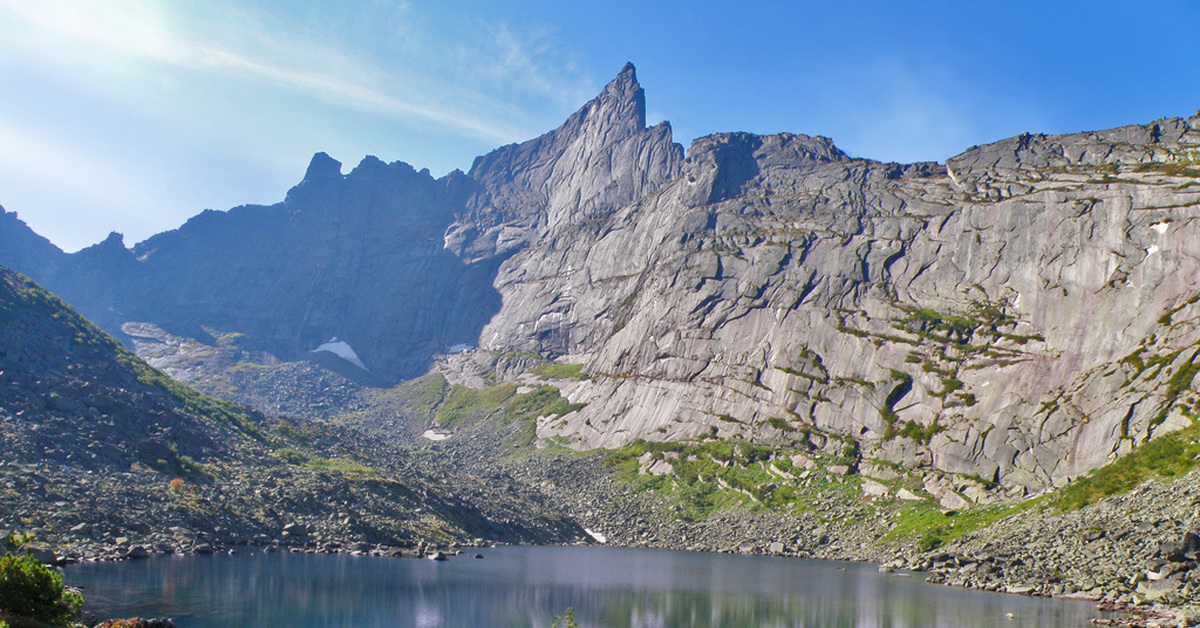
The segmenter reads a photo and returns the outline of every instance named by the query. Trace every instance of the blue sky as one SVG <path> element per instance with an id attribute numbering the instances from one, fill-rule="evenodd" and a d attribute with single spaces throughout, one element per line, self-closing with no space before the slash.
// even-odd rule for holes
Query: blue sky
<path id="1" fill-rule="evenodd" d="M 435 175 L 470 166 L 473 156 L 553 128 L 600 89 L 629 60 L 637 66 L 652 122 L 671 120 L 677 142 L 720 131 L 789 132 L 827 135 L 851 155 L 890 161 L 943 160 L 971 146 L 1024 132 L 1064 133 L 1190 115 L 1200 108 L 1200 3 L 1193 0 L 1126 2 L 753 2 L 503 2 L 441 1 L 0 0 L 0 203 L 64 249 L 76 250 L 119 230 L 130 244 L 177 225 L 203 209 L 276 202 L 301 178 L 312 152 L 325 151 L 351 167 L 367 154 L 429 168 Z"/>

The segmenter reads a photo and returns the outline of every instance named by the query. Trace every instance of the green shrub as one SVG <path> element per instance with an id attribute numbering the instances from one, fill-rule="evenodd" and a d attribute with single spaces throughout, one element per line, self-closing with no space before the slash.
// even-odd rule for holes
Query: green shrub
<path id="1" fill-rule="evenodd" d="M 767 420 L 770 426 L 775 429 L 786 432 L 795 432 L 796 428 L 791 425 L 783 417 L 771 417 Z"/>
<path id="2" fill-rule="evenodd" d="M 24 623 L 58 626 L 67 626 L 77 617 L 83 603 L 80 593 L 66 590 L 59 572 L 42 564 L 30 556 L 6 554 L 0 561 L 0 616 L 18 626 Z"/>
<path id="3" fill-rule="evenodd" d="M 574 616 L 574 612 L 573 608 L 568 608 L 565 614 L 561 616 L 557 615 L 554 616 L 554 622 L 551 628 L 578 628 L 578 624 Z"/>
<path id="4" fill-rule="evenodd" d="M 272 454 L 276 457 L 285 462 L 294 465 L 303 465 L 308 459 L 309 457 L 294 449 L 285 447 L 275 450 Z"/>

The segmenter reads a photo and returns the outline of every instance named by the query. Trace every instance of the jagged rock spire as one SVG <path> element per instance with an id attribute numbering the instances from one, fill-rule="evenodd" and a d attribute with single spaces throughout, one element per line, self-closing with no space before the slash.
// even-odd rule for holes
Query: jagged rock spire
<path id="1" fill-rule="evenodd" d="M 447 234 L 446 243 L 451 250 L 471 258 L 484 257 L 522 247 L 536 231 L 552 230 L 579 219 L 596 218 L 664 183 L 679 172 L 683 162 L 683 149 L 672 141 L 669 123 L 646 128 L 645 97 L 632 64 L 628 62 L 611 82 L 556 129 L 527 142 L 505 146 L 476 159 L 469 176 L 482 185 L 484 191 L 472 201 L 469 229 L 459 229 Z M 499 243 L 497 228 L 503 224 L 509 230 L 509 240 Z M 520 230 L 524 235 L 512 236 Z"/>

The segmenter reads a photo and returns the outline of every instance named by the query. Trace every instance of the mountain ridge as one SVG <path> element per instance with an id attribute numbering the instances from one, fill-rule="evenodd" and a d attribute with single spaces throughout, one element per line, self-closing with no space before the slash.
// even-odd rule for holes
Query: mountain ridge
<path id="1" fill-rule="evenodd" d="M 458 365 L 472 371 L 512 353 L 581 364 L 588 379 L 559 384 L 580 410 L 541 422 L 537 434 L 582 448 L 717 435 L 794 444 L 807 430 L 853 442 L 863 465 L 884 462 L 948 477 L 980 477 L 1000 487 L 989 491 L 940 490 L 945 504 L 1012 498 L 1060 486 L 1147 439 L 1186 424 L 1196 352 L 1193 231 L 1200 157 L 1200 118 L 1174 118 L 1098 132 L 1053 136 L 1026 134 L 968 150 L 944 163 L 892 164 L 850 157 L 820 135 L 721 133 L 697 138 L 686 152 L 671 140 L 669 124 L 645 127 L 645 95 L 629 64 L 602 91 L 557 128 L 532 140 L 499 148 L 439 180 L 402 162 L 366 158 L 344 176 L 339 162 L 320 152 L 283 203 L 199 214 L 178 230 L 155 236 L 123 255 L 111 238 L 83 255 L 56 257 L 8 219 L 0 237 L 26 241 L 24 266 L 108 328 L 144 321 L 195 339 L 235 331 L 270 359 L 298 360 L 334 336 L 353 346 L 372 376 L 391 381 L 422 374 L 443 354 L 466 350 Z"/>

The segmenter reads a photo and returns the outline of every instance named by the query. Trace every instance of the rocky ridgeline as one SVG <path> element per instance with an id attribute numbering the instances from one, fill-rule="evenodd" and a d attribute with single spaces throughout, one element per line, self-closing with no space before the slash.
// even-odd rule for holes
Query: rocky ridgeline
<path id="1" fill-rule="evenodd" d="M 696 139 L 685 154 L 665 123 L 647 128 L 644 93 L 629 65 L 593 99 L 552 132 L 478 157 L 469 172 L 435 178 L 408 165 L 366 158 L 346 175 L 329 155 L 316 154 L 302 180 L 280 204 L 203 212 L 179 228 L 126 249 L 118 235 L 70 256 L 60 252 L 9 213 L 0 214 L 0 260 L 42 281 L 114 334 L 136 344 L 121 326 L 142 323 L 209 345 L 230 340 L 256 364 L 298 360 L 335 336 L 356 352 L 364 367 L 339 361 L 343 376 L 390 384 L 446 365 L 434 356 L 460 350 L 480 352 L 496 363 L 514 355 L 579 363 L 588 377 L 563 390 L 580 409 L 539 426 L 539 435 L 581 448 L 622 446 L 638 438 L 675 441 L 711 433 L 782 445 L 807 426 L 853 438 L 865 461 L 897 464 L 939 477 L 982 478 L 994 491 L 962 498 L 975 503 L 1014 499 L 1061 486 L 1149 439 L 1188 425 L 1200 342 L 1196 213 L 1200 208 L 1200 117 L 1061 136 L 1025 135 L 970 149 L 944 163 L 892 164 L 850 157 L 823 136 L 722 133 Z M 270 385 L 243 372 L 230 387 Z M 281 393 L 275 407 L 299 411 Z"/>

